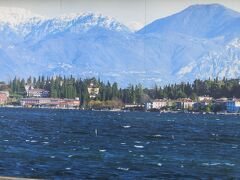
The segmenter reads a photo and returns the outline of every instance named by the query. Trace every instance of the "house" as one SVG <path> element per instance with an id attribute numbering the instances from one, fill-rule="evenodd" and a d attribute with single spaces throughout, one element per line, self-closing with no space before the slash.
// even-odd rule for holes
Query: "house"
<path id="1" fill-rule="evenodd" d="M 31 85 L 25 85 L 25 90 L 28 98 L 29 97 L 35 97 L 44 98 L 49 97 L 49 91 L 42 89 L 37 89 L 36 87 L 36 89 Z"/>
<path id="2" fill-rule="evenodd" d="M 92 83 L 91 83 L 88 88 L 88 92 L 91 99 L 93 99 L 97 97 L 99 93 L 99 88 L 97 87 Z"/>
<path id="3" fill-rule="evenodd" d="M 226 108 L 227 112 L 232 113 L 240 112 L 240 100 L 238 99 L 232 99 L 234 100 L 230 100 L 226 102 Z"/>
<path id="4" fill-rule="evenodd" d="M 0 105 L 5 105 L 7 103 L 8 97 L 6 93 L 0 93 Z"/>
<path id="5" fill-rule="evenodd" d="M 77 99 L 69 99 L 51 98 L 24 98 L 19 102 L 21 102 L 21 106 L 26 107 L 43 107 L 60 108 L 78 108 L 80 105 L 80 101 Z"/>
<path id="6" fill-rule="evenodd" d="M 175 102 L 177 110 L 178 109 L 192 109 L 195 102 L 188 98 L 182 98 L 184 99 L 179 99 Z"/>
<path id="7" fill-rule="evenodd" d="M 174 106 L 175 104 L 175 102 L 167 99 L 155 99 L 155 100 L 148 102 L 145 103 L 145 110 L 149 110 L 153 109 L 157 110 L 156 109 L 160 110 L 161 108 Z"/>
<path id="8" fill-rule="evenodd" d="M 160 110 L 162 108 L 167 106 L 167 100 L 165 99 L 156 99 L 152 101 L 152 109 L 159 109 Z"/>
<path id="9" fill-rule="evenodd" d="M 167 102 L 167 106 L 170 107 L 171 107 L 175 106 L 175 101 L 171 100 L 168 100 Z"/>
<path id="10" fill-rule="evenodd" d="M 60 107 L 67 108 L 78 108 L 80 105 L 80 101 L 76 99 L 64 99 L 60 102 L 59 106 L 60 104 Z"/>

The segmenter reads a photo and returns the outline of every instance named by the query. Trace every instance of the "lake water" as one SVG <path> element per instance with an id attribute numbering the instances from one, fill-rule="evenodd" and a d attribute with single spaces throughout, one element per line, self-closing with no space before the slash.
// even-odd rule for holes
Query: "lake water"
<path id="1" fill-rule="evenodd" d="M 58 179 L 170 179 L 207 179 L 212 178 L 221 179 L 240 178 L 240 116 L 173 114 L 146 113 L 140 112 L 101 112 L 66 110 L 22 109 L 8 109 L 0 108 L 0 175 L 7 176 Z"/>

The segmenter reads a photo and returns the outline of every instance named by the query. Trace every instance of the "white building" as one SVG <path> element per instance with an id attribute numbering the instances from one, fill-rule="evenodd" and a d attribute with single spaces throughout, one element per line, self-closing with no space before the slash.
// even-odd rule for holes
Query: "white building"
<path id="1" fill-rule="evenodd" d="M 182 98 L 184 99 L 180 99 L 176 101 L 176 105 L 177 109 L 192 109 L 194 104 L 195 104 L 195 102 L 188 98 Z"/>
<path id="2" fill-rule="evenodd" d="M 47 91 L 43 89 L 31 89 L 27 91 L 27 96 L 30 97 L 49 97 L 49 91 Z"/>
<path id="3" fill-rule="evenodd" d="M 152 103 L 152 108 L 155 109 L 161 109 L 162 107 L 166 107 L 167 105 L 167 100 L 163 99 L 155 99 Z"/>
<path id="4" fill-rule="evenodd" d="M 25 98 L 21 99 L 20 104 L 21 102 L 21 106 L 26 107 L 46 107 L 63 108 L 78 108 L 80 105 L 80 101 L 75 99 L 69 99 L 51 98 L 38 98 L 35 97 L 31 98 Z"/>
<path id="5" fill-rule="evenodd" d="M 31 85 L 27 85 L 29 84 L 25 85 L 25 92 L 26 90 L 27 97 L 35 97 L 39 98 L 44 97 L 44 98 L 49 97 L 49 91 L 42 89 L 33 89 L 35 88 Z"/>

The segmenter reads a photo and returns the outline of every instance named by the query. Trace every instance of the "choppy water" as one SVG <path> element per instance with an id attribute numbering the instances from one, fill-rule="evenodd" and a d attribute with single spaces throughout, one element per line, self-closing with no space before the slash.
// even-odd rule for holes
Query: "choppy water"
<path id="1" fill-rule="evenodd" d="M 57 179 L 170 179 L 200 179 L 219 178 L 221 179 L 240 178 L 240 116 L 205 115 L 175 114 L 145 113 L 140 112 L 130 113 L 77 111 L 65 110 L 47 110 L 7 109 L 0 109 L 0 175 L 7 176 L 40 178 Z"/>

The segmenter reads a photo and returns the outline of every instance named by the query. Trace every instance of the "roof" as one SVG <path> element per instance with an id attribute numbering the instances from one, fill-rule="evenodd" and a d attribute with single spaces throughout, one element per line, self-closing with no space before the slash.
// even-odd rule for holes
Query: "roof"
<path id="1" fill-rule="evenodd" d="M 194 102 L 194 101 L 188 98 L 180 98 L 182 99 L 177 99 L 176 103 L 177 102 Z"/>
<path id="2" fill-rule="evenodd" d="M 169 100 L 165 99 L 156 99 L 151 102 L 167 102 Z"/>

